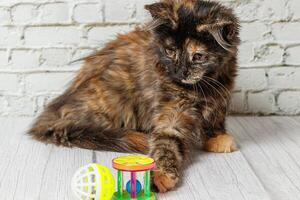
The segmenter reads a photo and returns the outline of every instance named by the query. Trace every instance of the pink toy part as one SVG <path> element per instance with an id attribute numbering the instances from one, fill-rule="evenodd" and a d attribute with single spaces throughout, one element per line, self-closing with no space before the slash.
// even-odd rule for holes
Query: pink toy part
<path id="1" fill-rule="evenodd" d="M 130 194 L 132 199 L 135 199 L 136 197 L 136 172 L 131 172 L 131 189 L 130 190 L 131 194 Z"/>

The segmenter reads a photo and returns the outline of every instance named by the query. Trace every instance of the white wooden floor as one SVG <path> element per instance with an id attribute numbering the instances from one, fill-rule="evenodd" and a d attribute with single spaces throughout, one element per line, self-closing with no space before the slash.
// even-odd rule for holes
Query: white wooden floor
<path id="1" fill-rule="evenodd" d="M 219 154 L 196 152 L 189 166 L 186 170 L 184 180 L 178 190 L 157 196 L 162 200 L 247 200 L 300 200 L 300 118 L 282 117 L 231 117 L 228 121 L 228 128 L 235 137 L 239 146 L 239 151 L 231 154 Z M 47 146 L 30 140 L 24 132 L 33 119 L 27 118 L 1 118 L 0 124 L 0 200 L 74 200 L 70 187 L 70 181 L 74 172 L 81 166 L 93 162 L 97 162 L 110 167 L 111 159 L 121 154 L 102 152 L 96 152 L 78 149 L 57 148 L 51 145 Z"/>

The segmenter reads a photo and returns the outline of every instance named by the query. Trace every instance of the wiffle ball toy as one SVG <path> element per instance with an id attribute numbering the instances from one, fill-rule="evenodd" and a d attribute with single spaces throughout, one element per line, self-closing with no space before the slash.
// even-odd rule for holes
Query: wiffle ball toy
<path id="1" fill-rule="evenodd" d="M 130 200 L 134 199 L 137 200 L 156 200 L 156 195 L 150 189 L 150 171 L 155 168 L 155 161 L 151 158 L 144 156 L 124 156 L 113 159 L 112 164 L 113 168 L 117 170 L 117 190 L 115 193 L 115 181 L 113 176 L 109 169 L 96 163 L 85 166 L 79 169 L 75 174 L 72 180 L 72 190 L 76 197 L 80 200 Z M 136 175 L 140 172 L 144 172 L 144 182 L 143 187 L 139 180 L 137 180 Z M 126 188 L 124 188 L 124 183 L 123 174 L 126 172 L 130 173 L 130 180 L 126 184 Z"/>

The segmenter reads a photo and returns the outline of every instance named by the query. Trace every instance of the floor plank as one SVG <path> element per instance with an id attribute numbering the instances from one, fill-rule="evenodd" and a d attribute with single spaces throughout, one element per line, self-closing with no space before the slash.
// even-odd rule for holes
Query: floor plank
<path id="1" fill-rule="evenodd" d="M 260 199 L 269 199 L 268 195 L 257 178 L 240 152 L 234 152 L 236 153 L 228 154 L 200 153 L 195 157 L 191 166 L 186 170 L 183 185 L 177 189 L 177 193 L 169 193 L 162 195 L 167 199 L 176 199 L 177 194 L 179 199 L 185 199 L 187 194 L 192 195 L 190 199 L 198 199 L 202 200 L 211 199 L 227 199 L 238 200 L 251 199 L 255 200 Z"/>
<path id="2" fill-rule="evenodd" d="M 299 122 L 300 124 L 300 117 L 290 117 L 290 119 L 293 119 Z"/>
<path id="3" fill-rule="evenodd" d="M 1 138 L 5 138 L 1 142 L 1 146 L 0 153 L 1 157 L 0 164 L 0 199 L 19 200 L 58 199 L 56 200 L 73 199 L 71 194 L 70 187 L 71 179 L 73 174 L 77 168 L 92 161 L 92 151 L 87 151 L 83 150 L 58 148 L 51 145 L 46 146 L 46 145 L 33 141 L 26 135 L 24 133 L 30 121 L 27 119 L 14 120 L 1 120 L 2 129 L 1 130 Z M 9 132 L 9 136 L 5 135 Z"/>
<path id="4" fill-rule="evenodd" d="M 47 165 L 45 167 L 43 171 L 42 180 L 43 184 L 40 190 L 40 194 L 39 199 L 43 199 L 47 196 L 47 199 L 60 199 L 64 200 L 72 199 L 73 195 L 71 189 L 71 181 L 72 177 L 77 169 L 83 166 L 92 162 L 92 151 L 90 151 L 79 149 L 73 149 L 61 148 L 53 147 L 50 156 L 46 159 L 48 159 Z"/>
<path id="5" fill-rule="evenodd" d="M 1 157 L 0 164 L 0 199 L 14 199 L 15 196 L 18 195 L 16 191 L 21 184 L 20 178 L 23 174 L 22 173 L 23 168 L 20 168 L 30 155 L 31 154 L 26 154 L 20 155 L 21 150 L 24 149 L 24 145 L 29 148 L 24 142 L 24 138 L 26 137 L 23 133 L 31 119 L 20 118 L 16 119 L 8 118 L 1 118 L 1 130 L 0 134 L 1 138 L 0 143 L 0 153 Z M 15 162 L 18 158 L 19 162 Z M 23 184 L 24 188 L 27 186 Z"/>
<path id="6" fill-rule="evenodd" d="M 300 146 L 300 135 L 299 133 L 300 127 L 297 123 L 290 119 L 281 117 L 267 118 L 242 117 L 240 118 L 231 118 L 228 123 L 229 124 L 229 128 L 234 135 L 240 145 L 240 150 L 243 154 L 255 172 L 262 182 L 264 186 L 269 193 L 272 199 L 277 200 L 295 200 L 300 198 L 300 170 L 299 166 Z"/>

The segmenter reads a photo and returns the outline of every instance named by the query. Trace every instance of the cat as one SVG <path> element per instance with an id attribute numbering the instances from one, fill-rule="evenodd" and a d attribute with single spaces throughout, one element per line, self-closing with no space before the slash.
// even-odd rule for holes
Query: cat
<path id="1" fill-rule="evenodd" d="M 138 26 L 131 32 L 121 35 L 107 44 L 103 49 L 85 58 L 83 66 L 73 82 L 65 92 L 50 103 L 35 121 L 28 132 L 34 139 L 47 143 L 53 143 L 59 146 L 87 148 L 86 149 L 144 153 L 155 159 L 157 166 L 152 175 L 154 186 L 161 192 L 166 192 L 174 188 L 180 179 L 184 162 L 194 147 L 200 147 L 207 151 L 214 152 L 231 152 L 236 150 L 234 138 L 227 133 L 225 127 L 225 119 L 237 71 L 237 49 L 240 42 L 239 37 L 239 22 L 232 10 L 216 2 L 197 0 L 163 0 L 144 7 L 150 12 L 153 19 L 147 24 Z"/>

